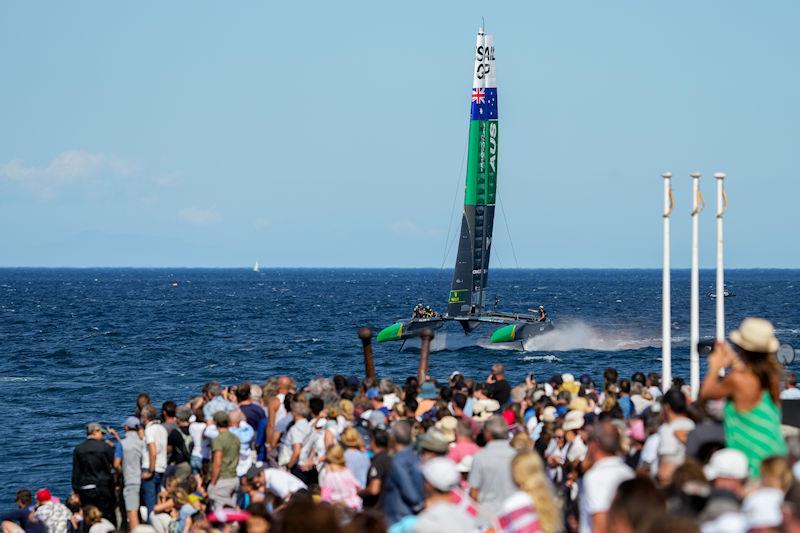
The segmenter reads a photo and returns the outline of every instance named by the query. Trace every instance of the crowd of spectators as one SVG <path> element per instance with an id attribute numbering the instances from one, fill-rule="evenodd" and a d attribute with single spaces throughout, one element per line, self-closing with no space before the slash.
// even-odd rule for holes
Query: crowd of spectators
<path id="1" fill-rule="evenodd" d="M 615 368 L 606 368 L 600 381 L 589 375 L 555 374 L 542 380 L 530 373 L 523 383 L 509 383 L 502 364 L 495 364 L 488 376 L 474 380 L 454 370 L 446 380 L 361 379 L 341 375 L 314 379 L 301 388 L 288 376 L 225 387 L 211 381 L 197 396 L 182 403 L 165 400 L 157 410 L 147 393 L 140 394 L 120 433 L 96 423 L 86 425 L 86 439 L 74 448 L 72 491 L 62 502 L 43 487 L 34 494 L 24 488 L 17 493 L 16 509 L 2 515 L 3 533 L 106 533 L 116 530 L 164 533 L 195 533 L 211 531 L 282 532 L 539 532 L 800 532 L 800 435 L 796 428 L 781 425 L 781 404 L 800 398 L 794 374 L 784 372 L 775 359 L 777 344 L 770 322 L 748 318 L 731 336 L 731 343 L 718 343 L 708 360 L 708 371 L 696 398 L 680 378 L 664 387 L 657 372 L 620 377 Z"/>

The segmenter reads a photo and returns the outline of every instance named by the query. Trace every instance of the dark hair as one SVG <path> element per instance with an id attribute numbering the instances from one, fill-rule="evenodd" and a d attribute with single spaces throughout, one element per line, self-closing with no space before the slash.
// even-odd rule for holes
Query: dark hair
<path id="1" fill-rule="evenodd" d="M 686 414 L 687 410 L 686 402 L 686 398 L 680 389 L 673 387 L 663 394 L 662 403 L 666 405 L 674 412 L 678 414 Z"/>
<path id="2" fill-rule="evenodd" d="M 620 392 L 627 393 L 625 394 L 630 394 L 631 388 L 631 383 L 628 379 L 623 379 L 619 381 L 619 386 Z"/>
<path id="3" fill-rule="evenodd" d="M 284 398 L 283 405 L 287 412 L 291 412 L 291 404 L 293 403 L 295 395 L 292 393 L 286 393 Z"/>
<path id="4" fill-rule="evenodd" d="M 636 372 L 632 375 L 631 380 L 632 382 L 636 382 L 640 383 L 644 386 L 646 384 L 646 380 L 645 376 L 643 372 Z"/>
<path id="5" fill-rule="evenodd" d="M 410 397 L 407 396 L 404 402 L 405 406 L 406 404 L 407 411 L 412 417 L 416 411 L 418 407 L 418 403 L 414 396 Z"/>
<path id="6" fill-rule="evenodd" d="M 372 431 L 372 441 L 379 447 L 384 448 L 388 447 L 389 440 L 389 436 L 388 432 L 381 428 L 377 428 Z"/>
<path id="7" fill-rule="evenodd" d="M 463 410 L 466 405 L 467 401 L 467 399 L 466 395 L 460 393 L 456 393 L 453 397 L 452 401 L 455 406 Z"/>
<path id="8" fill-rule="evenodd" d="M 762 390 L 769 392 L 773 400 L 776 404 L 780 404 L 779 378 L 781 369 L 774 354 L 755 352 L 751 352 L 739 349 L 738 354 L 741 360 L 745 363 L 748 368 L 758 379 Z"/>
<path id="9" fill-rule="evenodd" d="M 318 397 L 314 397 L 309 400 L 308 404 L 311 412 L 313 416 L 317 416 L 321 413 L 324 408 L 324 401 Z"/>
<path id="10" fill-rule="evenodd" d="M 680 389 L 681 388 L 685 385 L 685 381 L 683 378 L 679 377 L 674 377 L 672 383 L 672 388 L 676 388 Z"/>
<path id="11" fill-rule="evenodd" d="M 324 531 L 334 533 L 342 531 L 335 511 L 329 504 L 315 504 L 310 498 L 302 499 L 293 497 L 281 516 L 279 531 L 283 533 L 304 533 L 310 531 Z"/>
<path id="12" fill-rule="evenodd" d="M 795 386 L 797 382 L 797 378 L 795 373 L 791 371 L 787 371 L 785 377 L 786 384 L 790 386 Z"/>
<path id="13" fill-rule="evenodd" d="M 251 392 L 251 387 L 249 383 L 242 383 L 236 388 L 235 395 L 238 402 L 243 402 L 250 398 Z"/>
<path id="14" fill-rule="evenodd" d="M 659 374 L 655 372 L 650 372 L 647 376 L 647 378 L 650 382 L 651 386 L 659 387 L 660 385 L 661 380 Z"/>
<path id="15" fill-rule="evenodd" d="M 632 531 L 650 531 L 652 527 L 659 523 L 666 514 L 666 502 L 665 498 L 655 485 L 652 480 L 646 477 L 637 477 L 622 482 L 618 487 L 613 501 L 609 510 L 609 525 L 621 519 L 628 524 Z"/>
<path id="16" fill-rule="evenodd" d="M 612 383 L 616 383 L 618 378 L 618 373 L 616 369 L 612 367 L 607 367 L 603 373 L 604 380 L 607 384 Z"/>
<path id="17" fill-rule="evenodd" d="M 342 375 L 338 374 L 333 376 L 332 380 L 337 393 L 339 393 L 345 388 L 347 384 L 347 379 Z"/>
<path id="18" fill-rule="evenodd" d="M 380 513 L 374 510 L 367 510 L 357 513 L 346 527 L 346 531 L 354 533 L 385 533 L 387 530 L 387 525 L 384 516 Z"/>
<path id="19" fill-rule="evenodd" d="M 453 394 L 453 390 L 449 387 L 447 386 L 443 386 L 439 391 L 439 395 L 441 399 L 445 402 L 449 402 L 452 398 Z"/>
<path id="20" fill-rule="evenodd" d="M 177 406 L 175 402 L 171 400 L 167 400 L 162 405 L 162 412 L 165 417 L 175 417 L 176 411 Z"/>
<path id="21" fill-rule="evenodd" d="M 25 506 L 31 505 L 32 499 L 32 492 L 27 489 L 22 489 L 17 491 L 15 500 Z"/>

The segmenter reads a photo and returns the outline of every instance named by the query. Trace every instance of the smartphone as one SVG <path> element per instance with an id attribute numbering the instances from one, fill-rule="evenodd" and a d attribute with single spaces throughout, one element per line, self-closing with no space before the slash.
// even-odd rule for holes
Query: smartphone
<path id="1" fill-rule="evenodd" d="M 697 343 L 697 351 L 700 356 L 708 356 L 713 350 L 716 343 L 716 339 L 708 339 L 702 340 Z"/>

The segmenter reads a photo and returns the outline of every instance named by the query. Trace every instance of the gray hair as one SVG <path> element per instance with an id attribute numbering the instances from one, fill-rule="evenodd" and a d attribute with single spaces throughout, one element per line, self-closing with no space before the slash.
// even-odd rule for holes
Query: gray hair
<path id="1" fill-rule="evenodd" d="M 507 440 L 509 431 L 508 424 L 502 416 L 498 415 L 492 415 L 486 422 L 484 426 L 484 431 L 490 435 L 493 440 Z"/>
<path id="2" fill-rule="evenodd" d="M 388 378 L 382 378 L 379 383 L 379 390 L 383 395 L 387 395 L 393 393 L 395 388 L 392 380 Z"/>
<path id="3" fill-rule="evenodd" d="M 142 416 L 140 417 L 149 421 L 155 420 L 157 418 L 158 414 L 155 408 L 152 404 L 148 404 L 142 408 L 140 415 Z"/>
<path id="4" fill-rule="evenodd" d="M 412 429 L 410 424 L 406 421 L 400 420 L 393 425 L 390 432 L 392 438 L 399 444 L 407 446 L 411 444 L 412 440 Z"/>
<path id="5" fill-rule="evenodd" d="M 215 382 L 213 382 L 209 384 L 208 390 L 209 394 L 213 397 L 220 396 L 222 392 L 222 389 L 220 384 Z"/>
<path id="6" fill-rule="evenodd" d="M 335 401 L 338 397 L 336 393 L 335 385 L 333 384 L 332 380 L 325 378 L 317 378 L 310 381 L 306 387 L 306 391 L 313 397 L 320 397 L 325 403 L 327 405 Z"/>
<path id="7" fill-rule="evenodd" d="M 291 411 L 293 416 L 300 416 L 306 418 L 310 415 L 310 411 L 309 407 L 306 403 L 300 402 L 293 402 L 291 405 Z"/>

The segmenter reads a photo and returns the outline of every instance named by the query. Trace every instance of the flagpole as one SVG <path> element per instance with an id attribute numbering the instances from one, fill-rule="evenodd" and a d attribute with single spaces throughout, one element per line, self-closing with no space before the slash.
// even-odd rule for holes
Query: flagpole
<path id="1" fill-rule="evenodd" d="M 720 341 L 725 340 L 725 322 L 724 271 L 724 261 L 723 220 L 723 216 L 727 208 L 727 199 L 723 184 L 726 174 L 718 171 L 714 176 L 717 181 L 717 210 L 716 215 L 717 225 L 716 262 L 716 339 Z"/>
<path id="2" fill-rule="evenodd" d="M 664 210 L 662 215 L 663 221 L 663 261 L 662 284 L 662 390 L 666 392 L 672 386 L 671 361 L 671 306 L 670 283 L 670 227 L 669 218 L 674 204 L 671 186 L 672 173 L 666 172 L 661 175 L 664 180 Z"/>
<path id="3" fill-rule="evenodd" d="M 703 210 L 702 199 L 699 187 L 700 173 L 695 172 L 690 174 L 692 181 L 691 241 L 690 322 L 690 376 L 691 398 L 694 402 L 697 398 L 700 383 L 699 368 L 699 355 L 697 347 L 699 340 L 699 245 L 698 222 L 699 213 Z"/>

